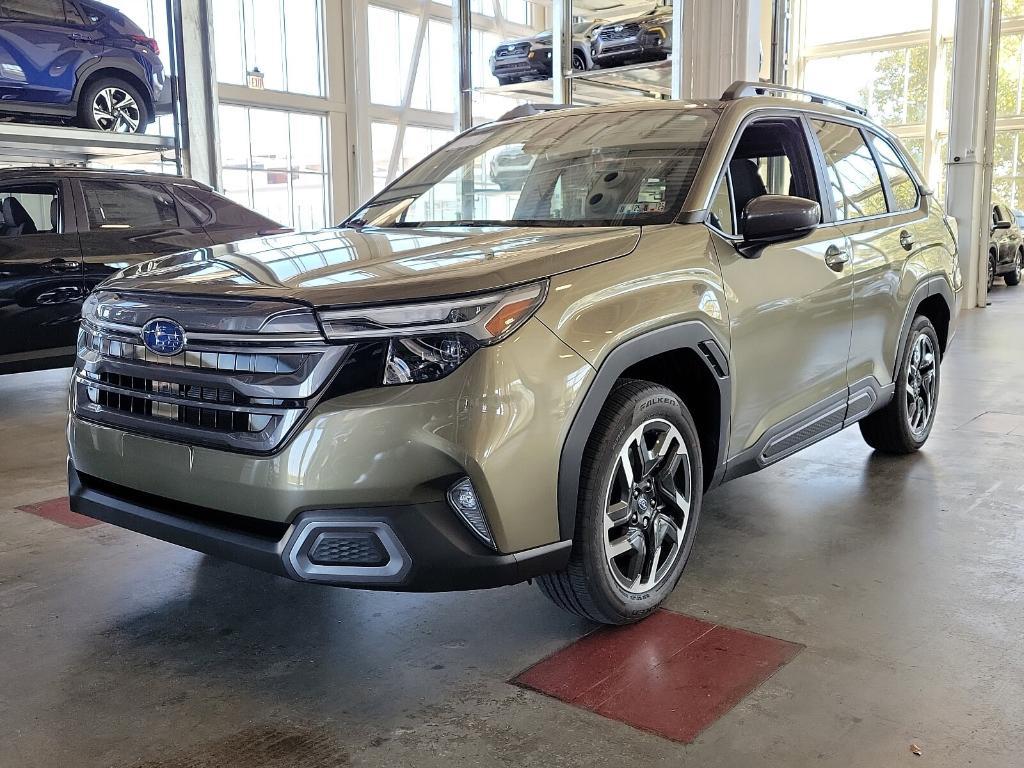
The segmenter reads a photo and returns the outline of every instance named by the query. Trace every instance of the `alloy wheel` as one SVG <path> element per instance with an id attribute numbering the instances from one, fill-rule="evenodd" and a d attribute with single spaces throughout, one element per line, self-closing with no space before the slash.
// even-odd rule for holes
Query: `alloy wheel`
<path id="1" fill-rule="evenodd" d="M 988 272 L 988 288 L 990 292 L 993 287 L 995 281 L 996 271 L 995 260 L 994 257 L 989 259 Z"/>
<path id="2" fill-rule="evenodd" d="M 95 121 L 101 130 L 109 132 L 122 133 L 137 133 L 141 119 L 141 111 L 134 97 L 125 90 L 115 87 L 108 87 L 100 90 L 94 98 L 92 108 Z"/>
<path id="3" fill-rule="evenodd" d="M 643 594 L 659 587 L 671 573 L 681 553 L 690 516 L 693 475 L 690 456 L 680 431 L 664 419 L 652 419 L 639 426 L 628 438 L 619 453 L 607 493 L 604 542 L 605 554 L 613 578 L 621 588 L 632 594 Z"/>
<path id="4" fill-rule="evenodd" d="M 1019 283 L 1021 279 L 1022 275 L 1022 271 L 1024 271 L 1024 264 L 1022 264 L 1022 255 L 1018 253 L 1015 260 L 1014 270 L 1014 274 L 1017 282 Z"/>
<path id="5" fill-rule="evenodd" d="M 578 71 L 582 71 L 586 69 L 586 65 L 582 55 L 578 53 L 574 53 L 572 57 L 572 66 L 573 70 Z"/>
<path id="6" fill-rule="evenodd" d="M 922 439 L 928 432 L 935 407 L 937 394 L 938 357 L 931 337 L 927 334 L 921 332 L 915 341 L 906 373 L 907 418 L 910 429 L 916 439 Z"/>

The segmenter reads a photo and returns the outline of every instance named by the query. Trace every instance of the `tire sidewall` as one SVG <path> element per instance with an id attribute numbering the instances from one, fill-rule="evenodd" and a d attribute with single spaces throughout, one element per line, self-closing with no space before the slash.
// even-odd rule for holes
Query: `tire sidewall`
<path id="1" fill-rule="evenodd" d="M 938 410 L 938 399 L 941 392 L 941 349 L 937 333 L 931 322 L 925 317 L 919 316 L 912 325 L 907 346 L 899 372 L 895 396 L 897 398 L 899 417 L 899 426 L 908 444 L 918 449 L 926 443 L 932 430 Z M 917 438 L 910 428 L 907 398 L 907 373 L 915 345 L 922 334 L 929 336 L 937 357 L 936 362 L 935 404 L 931 413 L 928 425 L 923 437 Z"/>
<path id="2" fill-rule="evenodd" d="M 589 481 L 581 490 L 582 517 L 578 532 L 586 576 L 595 589 L 595 596 L 604 611 L 620 617 L 626 622 L 641 618 L 654 611 L 675 587 L 689 558 L 695 536 L 703 496 L 703 474 L 699 439 L 691 416 L 679 399 L 667 389 L 652 386 L 629 410 L 624 409 L 615 420 L 612 429 L 600 438 L 600 469 L 591 474 Z M 606 494 L 616 467 L 617 456 L 627 437 L 640 425 L 653 419 L 663 419 L 674 425 L 683 437 L 691 463 L 691 509 L 680 552 L 672 574 L 657 588 L 641 595 L 632 594 L 621 588 L 612 576 L 604 551 Z"/>

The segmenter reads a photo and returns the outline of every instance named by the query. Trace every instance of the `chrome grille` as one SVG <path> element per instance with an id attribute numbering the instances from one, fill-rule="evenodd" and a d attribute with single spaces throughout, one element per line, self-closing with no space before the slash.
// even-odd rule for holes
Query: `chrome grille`
<path id="1" fill-rule="evenodd" d="M 527 42 L 510 45 L 506 44 L 498 47 L 495 53 L 495 58 L 499 59 L 514 56 L 519 56 L 529 53 L 531 43 Z"/>
<path id="2" fill-rule="evenodd" d="M 141 343 L 141 328 L 83 319 L 72 387 L 72 407 L 77 417 L 139 434 L 237 451 L 266 453 L 279 447 L 324 391 L 331 378 L 350 352 L 350 348 L 305 339 L 298 341 L 254 334 L 192 333 L 182 353 L 174 356 L 158 356 Z M 188 317 L 179 312 L 178 321 L 189 331 Z"/>

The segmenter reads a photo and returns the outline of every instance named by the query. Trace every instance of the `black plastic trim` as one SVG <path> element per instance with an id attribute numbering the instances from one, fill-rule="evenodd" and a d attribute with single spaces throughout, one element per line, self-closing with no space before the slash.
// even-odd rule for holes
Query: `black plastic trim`
<path id="1" fill-rule="evenodd" d="M 934 276 L 921 282 L 912 294 L 903 323 L 900 340 L 893 366 L 894 371 L 898 371 L 900 363 L 903 359 L 909 342 L 911 328 L 918 309 L 924 301 L 932 296 L 941 295 L 946 303 L 950 316 L 950 337 L 952 335 L 956 304 L 954 291 L 946 278 L 942 276 Z"/>
<path id="2" fill-rule="evenodd" d="M 720 483 L 725 469 L 731 420 L 732 386 L 730 375 L 721 376 L 715 368 L 720 367 L 728 373 L 728 357 L 715 339 L 712 330 L 701 321 L 693 320 L 656 330 L 627 341 L 610 352 L 598 369 L 595 377 L 574 417 L 560 455 L 558 486 L 558 509 L 560 539 L 572 540 L 575 525 L 582 461 L 584 450 L 602 409 L 615 383 L 628 368 L 651 357 L 677 350 L 692 349 L 713 375 L 718 386 L 721 406 L 719 445 L 719 454 L 716 458 L 716 471 L 710 483 L 710 488 Z M 714 365 L 702 347 L 718 360 L 718 366 Z"/>
<path id="3" fill-rule="evenodd" d="M 512 585 L 566 567 L 572 542 L 562 541 L 517 553 L 497 554 L 475 539 L 443 501 L 412 505 L 303 511 L 289 524 L 267 522 L 183 504 L 111 484 L 79 473 L 70 461 L 68 465 L 70 504 L 75 512 L 161 540 L 295 580 L 337 586 L 416 592 L 456 591 Z M 332 574 L 329 567 L 310 574 L 297 572 L 289 557 L 293 549 L 312 542 L 310 534 L 332 526 L 392 534 L 403 562 L 397 572 L 380 574 L 378 579 L 349 567 Z"/>

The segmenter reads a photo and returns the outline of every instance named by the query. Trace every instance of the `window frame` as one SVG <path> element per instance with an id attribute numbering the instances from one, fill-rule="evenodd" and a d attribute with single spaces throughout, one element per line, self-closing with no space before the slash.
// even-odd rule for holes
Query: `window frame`
<path id="1" fill-rule="evenodd" d="M 0 183 L 0 198 L 13 187 L 45 185 L 50 185 L 55 188 L 58 202 L 58 230 L 54 232 L 42 231 L 28 237 L 33 237 L 37 235 L 53 236 L 62 236 L 70 234 L 77 234 L 78 229 L 73 210 L 69 212 L 66 208 L 66 204 L 69 199 L 67 182 L 63 179 L 34 179 L 30 177 L 7 180 Z"/>
<path id="2" fill-rule="evenodd" d="M 894 210 L 896 200 L 890 179 L 884 171 L 884 162 L 873 142 L 866 139 L 866 143 L 874 158 L 880 173 L 886 193 L 888 215 L 898 215 L 920 210 L 922 201 L 921 185 L 914 172 L 912 166 L 904 155 L 895 144 L 876 130 L 870 129 L 861 129 L 862 134 L 882 142 L 891 149 L 915 188 L 916 199 L 915 205 L 910 208 L 899 210 Z"/>
<path id="3" fill-rule="evenodd" d="M 717 197 L 722 183 L 729 183 L 729 197 L 732 210 L 734 235 L 730 235 L 711 223 L 711 215 L 710 204 L 702 223 L 719 236 L 735 244 L 745 242 L 740 230 L 740 212 L 736 211 L 735 198 L 729 168 L 746 128 L 756 122 L 773 119 L 791 119 L 799 123 L 805 141 L 810 163 L 811 180 L 817 189 L 817 200 L 822 212 L 822 223 L 818 226 L 825 226 L 837 223 L 828 219 L 834 212 L 825 205 L 824 193 L 828 190 L 826 180 L 823 174 L 824 168 L 818 144 L 805 112 L 796 108 L 768 107 L 751 111 L 740 123 L 732 137 L 722 165 L 718 171 L 716 181 L 712 187 L 711 202 Z M 677 222 L 687 217 L 683 212 Z"/>

